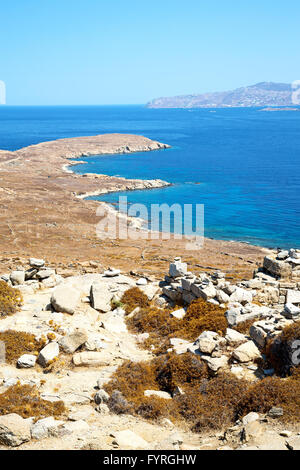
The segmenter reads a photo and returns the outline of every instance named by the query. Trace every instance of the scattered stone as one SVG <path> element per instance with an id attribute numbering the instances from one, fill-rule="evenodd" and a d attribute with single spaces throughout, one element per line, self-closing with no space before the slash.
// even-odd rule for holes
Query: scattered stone
<path id="1" fill-rule="evenodd" d="M 284 412 L 282 408 L 278 407 L 273 407 L 269 410 L 268 415 L 269 417 L 274 418 L 278 418 L 282 416 L 283 416 Z"/>
<path id="2" fill-rule="evenodd" d="M 36 357 L 36 356 L 28 354 L 25 354 L 18 358 L 17 365 L 20 368 L 31 368 L 35 366 L 37 358 Z"/>
<path id="3" fill-rule="evenodd" d="M 241 345 L 236 349 L 233 352 L 233 357 L 240 362 L 248 362 L 253 361 L 256 359 L 260 358 L 261 356 L 260 352 L 257 347 L 253 341 L 248 341 L 248 342 Z"/>
<path id="4" fill-rule="evenodd" d="M 73 355 L 73 359 L 72 359 L 75 366 L 90 366 L 94 367 L 103 366 L 107 366 L 111 364 L 112 358 L 112 357 L 110 353 L 106 351 L 97 352 L 83 351 L 85 352 L 76 353 Z"/>
<path id="5" fill-rule="evenodd" d="M 291 437 L 293 433 L 291 431 L 285 430 L 280 432 L 280 436 L 285 437 Z"/>
<path id="6" fill-rule="evenodd" d="M 52 294 L 51 299 L 51 303 L 56 312 L 61 312 L 70 314 L 74 314 L 80 298 L 80 292 L 76 289 L 74 287 L 63 284 L 57 287 Z"/>
<path id="7" fill-rule="evenodd" d="M 137 280 L 136 283 L 137 286 L 143 286 L 147 285 L 147 279 L 143 278 L 141 278 Z"/>
<path id="8" fill-rule="evenodd" d="M 242 304 L 243 305 L 252 302 L 253 296 L 251 292 L 244 289 L 238 287 L 233 293 L 230 297 L 230 302 L 238 302 Z"/>
<path id="9" fill-rule="evenodd" d="M 244 426 L 255 421 L 258 421 L 259 419 L 259 414 L 255 412 L 251 412 L 242 418 L 242 422 Z"/>
<path id="10" fill-rule="evenodd" d="M 247 342 L 247 340 L 246 336 L 233 329 L 227 328 L 225 338 L 228 344 L 232 346 L 236 346 L 241 344 L 245 342 Z"/>
<path id="11" fill-rule="evenodd" d="M 163 391 L 149 390 L 145 390 L 144 393 L 145 396 L 148 397 L 154 396 L 163 399 L 168 399 L 166 400 L 172 399 L 172 396 L 168 393 Z"/>
<path id="12" fill-rule="evenodd" d="M 216 373 L 221 369 L 227 366 L 228 364 L 228 360 L 227 356 L 223 355 L 220 357 L 213 358 L 209 356 L 202 356 L 201 359 L 205 361 L 207 364 L 207 365 L 212 372 Z"/>
<path id="13" fill-rule="evenodd" d="M 87 341 L 88 337 L 86 332 L 82 330 L 78 329 L 77 330 L 72 333 L 72 334 L 65 336 L 64 336 L 60 339 L 58 343 L 65 353 L 69 353 L 72 354 L 82 345 Z"/>
<path id="14" fill-rule="evenodd" d="M 121 449 L 128 449 L 126 448 L 135 449 L 148 449 L 149 447 L 149 443 L 135 433 L 128 429 L 120 431 L 112 433 L 112 437 L 114 438 L 113 443 L 114 444 L 118 445 Z"/>
<path id="15" fill-rule="evenodd" d="M 37 361 L 42 367 L 47 367 L 47 366 L 54 358 L 58 357 L 59 353 L 59 346 L 57 342 L 49 342 L 40 352 Z"/>
<path id="16" fill-rule="evenodd" d="M 20 285 L 24 284 L 25 280 L 25 271 L 18 270 L 20 271 L 12 271 L 10 275 L 10 281 L 11 281 L 13 285 Z"/>
<path id="17" fill-rule="evenodd" d="M 104 272 L 104 276 L 107 277 L 114 277 L 119 276 L 121 271 L 117 269 L 109 268 L 108 270 Z"/>
<path id="18" fill-rule="evenodd" d="M 31 425 L 30 420 L 23 419 L 22 417 L 14 413 L 0 416 L 0 443 L 8 446 L 15 447 L 19 446 L 25 442 L 29 442 L 31 438 L 30 427 Z"/>
<path id="19" fill-rule="evenodd" d="M 108 393 L 105 390 L 101 389 L 95 394 L 94 399 L 95 403 L 98 405 L 102 403 L 108 403 L 109 399 L 110 398 Z"/>
<path id="20" fill-rule="evenodd" d="M 108 291 L 104 286 L 100 284 L 94 283 L 91 287 L 90 295 L 91 303 L 92 307 L 96 310 L 104 312 L 109 312 L 111 309 L 111 302 L 113 297 L 113 293 Z"/>
<path id="21" fill-rule="evenodd" d="M 36 268 L 40 268 L 44 266 L 45 265 L 45 261 L 42 259 L 30 258 L 29 262 L 30 266 Z"/>
<path id="22" fill-rule="evenodd" d="M 34 439 L 38 440 L 50 437 L 50 436 L 55 434 L 55 432 L 60 426 L 64 424 L 64 423 L 65 422 L 56 420 L 52 417 L 48 417 L 39 420 L 31 426 L 31 437 Z"/>
<path id="23" fill-rule="evenodd" d="M 183 276 L 186 274 L 187 274 L 187 265 L 186 263 L 182 263 L 180 258 L 175 258 L 174 263 L 170 263 L 169 273 L 170 277 L 175 278 Z"/>
<path id="24" fill-rule="evenodd" d="M 172 312 L 171 311 L 171 316 L 180 320 L 183 319 L 186 314 L 186 310 L 183 308 Z"/>

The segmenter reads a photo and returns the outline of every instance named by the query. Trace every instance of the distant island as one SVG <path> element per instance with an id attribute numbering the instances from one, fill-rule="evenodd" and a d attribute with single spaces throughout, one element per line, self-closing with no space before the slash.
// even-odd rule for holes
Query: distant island
<path id="1" fill-rule="evenodd" d="M 155 99 L 149 102 L 145 107 L 152 108 L 220 108 L 243 107 L 283 107 L 295 105 L 292 100 L 292 88 L 291 84 L 267 82 L 263 82 L 251 86 L 239 88 L 231 91 L 199 94 L 185 95 L 170 97 L 164 97 Z"/>
<path id="2" fill-rule="evenodd" d="M 285 107 L 267 107 L 259 110 L 260 111 L 269 112 L 286 111 L 300 111 L 300 109 L 299 108 Z"/>

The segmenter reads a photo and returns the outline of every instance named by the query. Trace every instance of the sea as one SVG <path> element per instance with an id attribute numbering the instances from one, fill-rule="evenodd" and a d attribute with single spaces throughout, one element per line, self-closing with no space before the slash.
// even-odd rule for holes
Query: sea
<path id="1" fill-rule="evenodd" d="M 107 133 L 126 133 L 142 135 L 170 145 L 170 149 L 129 154 L 86 157 L 79 157 L 86 163 L 73 166 L 72 170 L 78 173 L 96 173 L 140 179 L 161 179 L 170 182 L 172 186 L 159 189 L 114 193 L 93 197 L 118 206 L 120 196 L 126 196 L 129 204 L 143 204 L 150 209 L 152 204 L 202 205 L 204 209 L 204 235 L 210 238 L 237 241 L 273 248 L 300 248 L 300 112 L 283 111 L 269 112 L 256 108 L 200 109 L 149 109 L 141 105 L 123 106 L 40 106 L 34 107 L 0 106 L 0 149 L 14 150 L 37 143 L 62 138 L 93 135 Z"/>

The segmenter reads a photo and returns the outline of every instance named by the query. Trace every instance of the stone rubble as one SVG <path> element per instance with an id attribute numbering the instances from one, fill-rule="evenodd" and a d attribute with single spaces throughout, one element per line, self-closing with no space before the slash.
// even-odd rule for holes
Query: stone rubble
<path id="1" fill-rule="evenodd" d="M 123 360 L 146 361 L 152 357 L 151 353 L 139 348 L 139 344 L 149 337 L 148 333 L 133 335 L 128 332 L 125 321 L 125 311 L 121 305 L 113 309 L 127 289 L 137 286 L 159 307 L 169 306 L 174 320 L 183 322 L 190 302 L 198 298 L 222 307 L 228 324 L 224 337 L 212 331 L 205 331 L 191 342 L 180 338 L 170 338 L 170 350 L 180 355 L 188 351 L 200 357 L 207 365 L 211 374 L 215 375 L 223 371 L 230 371 L 238 376 L 255 380 L 258 369 L 256 362 L 261 356 L 268 340 L 277 338 L 282 329 L 300 319 L 300 250 L 284 250 L 266 256 L 262 267 L 255 271 L 252 279 L 231 283 L 222 272 L 194 274 L 188 271 L 188 265 L 177 257 L 170 265 L 168 274 L 161 283 L 148 277 L 128 276 L 113 267 L 98 273 L 99 262 L 87 263 L 86 274 L 59 271 L 56 267 L 46 265 L 45 260 L 30 258 L 28 269 L 17 266 L 9 273 L 2 274 L 1 278 L 11 286 L 20 290 L 24 297 L 24 304 L 17 314 L 3 318 L 0 325 L 1 331 L 14 330 L 34 334 L 37 339 L 46 338 L 45 345 L 38 355 L 24 354 L 19 357 L 15 365 L 0 366 L 0 387 L 4 390 L 18 382 L 36 385 L 40 390 L 42 398 L 51 401 L 63 400 L 69 411 L 69 416 L 62 421 L 50 417 L 41 419 L 34 423 L 15 414 L 0 416 L 0 444 L 13 447 L 22 445 L 31 440 L 50 439 L 54 436 L 75 435 L 89 436 L 95 429 L 89 420 L 91 416 L 109 416 L 109 396 L 102 388 Z M 256 413 L 249 413 L 237 426 L 227 430 L 223 448 L 255 444 L 262 431 L 261 417 Z M 112 445 L 122 448 L 149 448 L 149 442 L 131 431 L 127 429 L 114 433 Z M 44 370 L 57 361 L 67 359 L 73 366 L 68 370 L 59 372 L 57 377 L 47 374 L 43 384 L 37 368 Z M 173 398 L 169 393 L 159 390 L 144 390 L 145 397 L 155 396 L 169 400 Z M 239 333 L 234 327 L 248 320 L 253 320 L 248 335 Z M 281 408 L 272 408 L 267 416 L 273 421 L 284 413 Z M 298 440 L 286 434 L 290 447 L 298 448 Z M 172 449 L 181 448 L 182 442 L 168 443 Z M 274 375 L 274 370 L 261 370 L 262 376 Z M 158 449 L 165 444 L 161 441 L 152 445 Z M 128 317 L 134 316 L 138 311 L 138 307 Z M 88 412 L 83 413 L 84 407 L 90 407 Z"/>

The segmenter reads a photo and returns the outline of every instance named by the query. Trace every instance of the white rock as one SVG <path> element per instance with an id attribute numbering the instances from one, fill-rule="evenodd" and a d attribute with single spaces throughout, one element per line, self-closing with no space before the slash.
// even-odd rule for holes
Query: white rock
<path id="1" fill-rule="evenodd" d="M 48 278 L 53 275 L 55 275 L 55 271 L 54 269 L 46 268 L 44 269 L 42 269 L 37 272 L 36 277 L 41 280 Z"/>
<path id="2" fill-rule="evenodd" d="M 59 355 L 59 346 L 57 342 L 49 342 L 40 352 L 37 361 L 42 367 L 46 367 L 49 363 L 51 361 Z"/>
<path id="3" fill-rule="evenodd" d="M 108 269 L 108 270 L 104 272 L 104 276 L 107 277 L 114 277 L 119 276 L 121 271 L 117 269 L 113 269 L 112 268 Z"/>
<path id="4" fill-rule="evenodd" d="M 293 318 L 294 316 L 298 316 L 300 313 L 300 308 L 298 307 L 297 307 L 291 303 L 287 303 L 284 308 L 288 318 Z"/>
<path id="5" fill-rule="evenodd" d="M 233 357 L 239 361 L 240 362 L 249 362 L 261 357 L 260 351 L 258 349 L 253 341 L 248 341 L 248 342 L 241 345 L 236 349 L 233 352 Z"/>
<path id="6" fill-rule="evenodd" d="M 300 304 L 300 290 L 289 290 L 287 291 L 286 302 L 288 304 Z"/>
<path id="7" fill-rule="evenodd" d="M 247 341 L 247 340 L 246 336 L 240 333 L 239 332 L 229 328 L 227 328 L 225 338 L 228 344 L 234 346 L 241 344 Z"/>
<path id="8" fill-rule="evenodd" d="M 20 356 L 17 362 L 17 366 L 20 368 L 30 368 L 35 366 L 37 358 L 36 357 L 36 356 L 28 354 L 23 354 L 25 355 Z"/>
<path id="9" fill-rule="evenodd" d="M 138 449 L 148 449 L 149 447 L 149 443 L 139 436 L 130 430 L 121 430 L 123 431 L 114 432 L 113 435 L 114 439 L 113 443 L 116 443 L 121 449 L 125 449 L 130 448 L 135 450 Z"/>
<path id="10" fill-rule="evenodd" d="M 174 263 L 170 263 L 169 272 L 170 277 L 172 277 L 174 278 L 183 276 L 187 274 L 187 264 L 182 262 L 178 260 L 174 260 Z"/>
<path id="11" fill-rule="evenodd" d="M 108 291 L 107 287 L 97 283 L 93 283 L 91 287 L 90 295 L 92 307 L 96 310 L 104 312 L 109 312 L 111 309 L 111 301 L 113 297 L 113 293 Z"/>
<path id="12" fill-rule="evenodd" d="M 62 312 L 72 314 L 74 314 L 80 298 L 80 291 L 71 286 L 63 284 L 60 284 L 53 292 L 51 298 L 51 303 L 54 309 L 58 312 Z"/>
<path id="13" fill-rule="evenodd" d="M 31 426 L 31 437 L 34 439 L 38 439 L 36 440 L 47 438 L 55 433 L 55 431 L 59 427 L 64 424 L 64 423 L 65 422 L 56 420 L 52 417 L 48 417 L 39 420 Z"/>
<path id="14" fill-rule="evenodd" d="M 217 346 L 219 344 L 219 340 L 221 339 L 217 333 L 209 331 L 204 331 L 198 338 L 194 343 L 198 345 L 200 352 L 205 353 L 211 354 Z"/>
<path id="15" fill-rule="evenodd" d="M 251 292 L 241 288 L 237 287 L 236 289 L 230 297 L 230 302 L 238 302 L 244 305 L 245 303 L 249 303 L 252 302 L 253 296 Z"/>
<path id="16" fill-rule="evenodd" d="M 65 423 L 62 428 L 62 429 L 68 433 L 77 433 L 80 435 L 82 434 L 80 433 L 85 433 L 89 431 L 90 427 L 84 420 L 77 420 L 79 421 L 74 421 Z"/>
<path id="17" fill-rule="evenodd" d="M 92 366 L 90 367 L 106 366 L 111 365 L 112 361 L 112 356 L 109 352 L 104 350 L 105 351 L 97 352 L 86 351 L 74 354 L 72 359 L 75 366 Z"/>
<path id="18" fill-rule="evenodd" d="M 112 333 L 126 333 L 127 331 L 127 327 L 122 317 L 118 316 L 113 313 L 110 313 L 106 315 L 104 320 L 102 320 L 102 324 L 104 329 Z"/>
<path id="19" fill-rule="evenodd" d="M 42 259 L 30 258 L 29 262 L 30 266 L 38 268 L 43 267 L 45 265 L 45 261 Z"/>
<path id="20" fill-rule="evenodd" d="M 21 270 L 17 271 L 12 271 L 10 275 L 10 279 L 13 285 L 20 285 L 24 283 L 25 281 L 25 272 L 24 270 Z"/>
<path id="21" fill-rule="evenodd" d="M 143 278 L 141 278 L 137 280 L 136 285 L 140 286 L 144 286 L 147 285 L 147 279 Z"/>
<path id="22" fill-rule="evenodd" d="M 168 399 L 166 400 L 172 399 L 172 396 L 168 393 L 163 391 L 149 390 L 145 390 L 144 393 L 145 396 L 148 397 L 154 396 L 155 397 L 163 399 Z"/>
<path id="23" fill-rule="evenodd" d="M 214 372 L 218 372 L 218 370 L 223 368 L 227 366 L 228 362 L 228 358 L 224 355 L 223 355 L 219 358 L 213 358 L 209 356 L 202 356 L 201 359 L 205 361 L 210 369 Z"/>
<path id="24" fill-rule="evenodd" d="M 23 419 L 22 417 L 14 413 L 0 416 L 0 443 L 8 446 L 15 447 L 20 445 L 26 442 L 30 441 L 31 437 L 30 428 L 31 425 L 30 420 Z"/>
<path id="25" fill-rule="evenodd" d="M 180 320 L 183 319 L 186 314 L 186 310 L 184 308 L 171 312 L 171 314 L 170 315 L 175 318 L 180 319 Z"/>
<path id="26" fill-rule="evenodd" d="M 242 421 L 243 425 L 246 425 L 252 422 L 259 420 L 259 414 L 255 412 L 251 412 L 242 418 Z"/>
<path id="27" fill-rule="evenodd" d="M 228 294 L 227 294 L 222 290 L 217 290 L 216 297 L 216 298 L 220 303 L 224 303 L 225 304 L 229 302 L 229 298 L 230 299 Z"/>
<path id="28" fill-rule="evenodd" d="M 72 334 L 65 336 L 62 337 L 59 341 L 59 345 L 64 351 L 64 352 L 73 354 L 79 347 L 87 341 L 88 337 L 87 338 L 87 333 L 83 330 L 77 329 L 77 330 L 72 333 Z"/>

